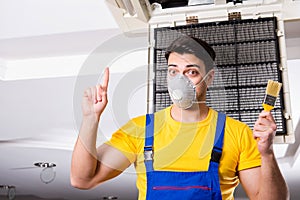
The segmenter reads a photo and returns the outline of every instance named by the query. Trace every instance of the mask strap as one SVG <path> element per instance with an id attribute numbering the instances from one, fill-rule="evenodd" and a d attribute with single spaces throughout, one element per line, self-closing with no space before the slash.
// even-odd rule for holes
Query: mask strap
<path id="1" fill-rule="evenodd" d="M 206 74 L 199 83 L 195 84 L 193 87 L 195 88 L 196 87 L 204 81 L 205 81 L 205 80 L 211 71 L 211 70 L 207 73 Z"/>
<path id="2" fill-rule="evenodd" d="M 193 103 L 206 103 L 206 101 L 193 101 Z"/>
<path id="3" fill-rule="evenodd" d="M 205 80 L 209 74 L 212 70 L 211 70 L 207 73 L 206 74 L 199 83 L 198 83 L 193 86 L 194 88 L 198 86 L 197 85 L 201 84 L 204 80 L 205 82 Z M 193 101 L 193 103 L 206 103 L 206 101 Z"/>

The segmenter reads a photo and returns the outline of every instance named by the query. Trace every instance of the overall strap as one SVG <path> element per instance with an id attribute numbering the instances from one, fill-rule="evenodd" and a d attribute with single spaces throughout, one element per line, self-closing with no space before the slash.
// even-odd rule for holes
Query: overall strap
<path id="1" fill-rule="evenodd" d="M 145 138 L 144 153 L 144 161 L 146 168 L 146 172 L 153 171 L 153 148 L 154 130 L 154 114 L 146 114 L 145 134 Z"/>
<path id="2" fill-rule="evenodd" d="M 214 145 L 211 156 L 211 161 L 214 162 L 219 163 L 220 159 L 222 155 L 223 142 L 224 136 L 225 123 L 226 119 L 226 115 L 222 113 L 219 112 L 218 115 L 216 130 L 215 134 Z"/>

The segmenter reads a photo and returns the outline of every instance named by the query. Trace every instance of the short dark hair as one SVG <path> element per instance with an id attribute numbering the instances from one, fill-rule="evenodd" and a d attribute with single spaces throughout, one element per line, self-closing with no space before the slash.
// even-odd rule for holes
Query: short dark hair
<path id="1" fill-rule="evenodd" d="M 182 54 L 186 53 L 195 55 L 197 57 L 203 61 L 206 67 L 207 72 L 214 68 L 214 61 L 216 56 L 215 52 L 211 46 L 206 42 L 205 41 L 195 37 L 191 37 L 186 35 L 183 35 L 178 38 L 171 43 L 166 49 L 165 56 L 167 60 L 168 60 L 170 53 L 175 52 L 181 54 Z"/>

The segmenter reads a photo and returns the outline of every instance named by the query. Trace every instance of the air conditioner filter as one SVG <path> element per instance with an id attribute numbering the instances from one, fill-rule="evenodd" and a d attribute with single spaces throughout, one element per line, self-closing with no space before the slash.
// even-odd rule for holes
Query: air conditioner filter
<path id="1" fill-rule="evenodd" d="M 268 79 L 276 81 L 282 82 L 281 73 L 279 66 L 280 63 L 278 38 L 276 34 L 277 25 L 277 21 L 275 17 L 267 18 L 251 19 L 232 21 L 225 21 L 169 27 L 156 28 L 154 31 L 155 42 L 154 55 L 154 71 L 155 75 L 154 86 L 154 104 L 155 112 L 168 106 L 172 103 L 168 94 L 166 78 L 167 74 L 167 62 L 164 55 L 166 47 L 174 40 L 183 34 L 199 38 L 210 44 L 216 52 L 215 69 L 216 73 L 214 82 L 209 88 L 207 94 L 207 104 L 211 107 L 218 111 L 226 113 L 227 115 L 247 123 L 252 129 L 258 116 L 262 109 L 262 102 L 264 97 Z M 276 102 L 275 107 L 272 113 L 275 118 L 277 125 L 277 135 L 282 135 L 286 133 L 286 126 L 283 114 L 284 105 L 282 91 Z"/>

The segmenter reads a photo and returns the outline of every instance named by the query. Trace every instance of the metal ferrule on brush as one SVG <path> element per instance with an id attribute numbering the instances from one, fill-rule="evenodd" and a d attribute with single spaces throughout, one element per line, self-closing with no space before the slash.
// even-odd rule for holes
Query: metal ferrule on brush
<path id="1" fill-rule="evenodd" d="M 274 107 L 275 106 L 276 98 L 278 98 L 267 94 L 266 93 L 265 98 L 263 103 Z"/>

